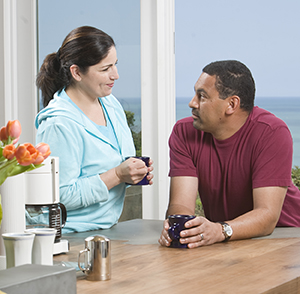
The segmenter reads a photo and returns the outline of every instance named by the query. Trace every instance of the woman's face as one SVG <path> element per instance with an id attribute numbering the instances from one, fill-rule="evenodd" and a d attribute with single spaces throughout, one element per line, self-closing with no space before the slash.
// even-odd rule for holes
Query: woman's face
<path id="1" fill-rule="evenodd" d="M 100 97 L 104 97 L 110 95 L 112 91 L 114 85 L 114 81 L 118 79 L 119 77 L 116 65 L 117 63 L 117 54 L 114 45 L 109 51 L 107 57 L 102 60 L 97 64 L 89 67 L 87 72 L 84 74 L 80 74 L 81 78 L 79 85 L 81 90 L 88 96 L 93 99 Z"/>

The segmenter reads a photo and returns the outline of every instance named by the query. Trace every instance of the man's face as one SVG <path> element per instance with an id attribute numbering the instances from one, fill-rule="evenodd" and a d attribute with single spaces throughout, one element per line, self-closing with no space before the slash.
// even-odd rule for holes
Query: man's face
<path id="1" fill-rule="evenodd" d="M 215 86 L 216 80 L 216 76 L 211 76 L 205 73 L 202 73 L 195 85 L 195 95 L 189 103 L 189 107 L 192 108 L 192 116 L 194 120 L 193 125 L 196 129 L 204 131 L 210 133 L 217 138 L 222 130 L 221 126 L 224 121 L 225 115 L 225 111 L 228 106 L 228 102 L 227 99 L 223 100 L 219 98 L 219 94 Z"/>

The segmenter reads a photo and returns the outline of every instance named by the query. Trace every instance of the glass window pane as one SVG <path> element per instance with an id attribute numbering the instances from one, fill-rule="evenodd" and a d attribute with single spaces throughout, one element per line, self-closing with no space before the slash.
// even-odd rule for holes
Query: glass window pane
<path id="1" fill-rule="evenodd" d="M 120 78 L 115 83 L 113 94 L 121 103 L 124 109 L 135 113 L 135 124 L 134 129 L 139 133 L 141 122 L 140 99 L 141 95 L 140 62 L 140 0 L 113 0 L 109 1 L 103 0 L 52 0 L 50 1 L 38 0 L 38 24 L 39 68 L 47 54 L 57 51 L 60 47 L 65 36 L 73 29 L 80 26 L 87 25 L 97 27 L 112 36 L 116 44 L 118 59 L 118 70 Z M 43 108 L 41 102 L 39 109 Z"/>
<path id="2" fill-rule="evenodd" d="M 299 70 L 300 64 L 299 53 L 300 49 L 299 32 L 300 21 L 298 16 L 300 8 L 300 2 L 295 0 L 287 2 L 276 0 L 265 0 L 243 1 L 235 0 L 223 1 L 175 0 L 176 58 L 176 88 L 177 108 L 176 115 L 177 119 L 188 116 L 192 113 L 187 105 L 194 94 L 193 87 L 201 73 L 204 66 L 213 61 L 227 59 L 236 59 L 246 64 L 251 70 L 255 80 L 257 90 L 255 104 L 270 111 L 285 121 L 291 130 L 294 142 L 294 150 L 293 165 L 300 165 L 300 93 L 299 88 L 300 74 Z"/>
<path id="3" fill-rule="evenodd" d="M 128 117 L 133 114 L 128 122 L 132 132 L 137 151 L 137 155 L 140 155 L 141 141 L 141 88 L 140 52 L 140 0 L 84 0 L 54 0 L 48 1 L 42 0 L 38 0 L 38 69 L 42 65 L 44 58 L 50 53 L 57 52 L 68 33 L 78 27 L 87 25 L 95 27 L 102 30 L 111 36 L 114 40 L 116 45 L 118 62 L 117 66 L 119 75 L 119 79 L 115 81 L 115 83 L 112 93 L 119 101 L 122 105 Z M 126 194 L 132 197 L 126 197 L 123 212 L 119 221 L 142 217 L 142 206 L 141 202 L 142 192 L 141 186 L 128 188 Z M 40 97 L 39 110 L 43 108 Z"/>

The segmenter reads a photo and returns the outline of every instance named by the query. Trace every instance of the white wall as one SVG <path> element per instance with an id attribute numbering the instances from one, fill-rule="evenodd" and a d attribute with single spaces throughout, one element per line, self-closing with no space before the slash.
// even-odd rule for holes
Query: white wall
<path id="1" fill-rule="evenodd" d="M 4 29 L 3 14 L 4 14 L 3 9 L 3 0 L 0 5 L 0 14 L 2 22 L 1 20 L 0 23 L 0 128 L 3 126 L 5 122 L 4 117 L 4 52 L 3 54 L 4 48 L 4 32 L 3 27 Z"/>

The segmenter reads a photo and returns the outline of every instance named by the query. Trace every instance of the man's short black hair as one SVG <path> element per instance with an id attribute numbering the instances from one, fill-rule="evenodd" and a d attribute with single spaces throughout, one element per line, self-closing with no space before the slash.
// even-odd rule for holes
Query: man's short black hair
<path id="1" fill-rule="evenodd" d="M 203 68 L 203 72 L 211 76 L 216 76 L 216 88 L 219 93 L 221 99 L 225 99 L 230 96 L 236 95 L 240 97 L 240 107 L 245 110 L 249 112 L 251 111 L 254 105 L 255 93 L 255 83 L 251 73 L 249 69 L 242 63 L 238 61 L 234 60 L 225 60 L 223 61 L 219 61 L 213 62 L 209 64 Z"/>

